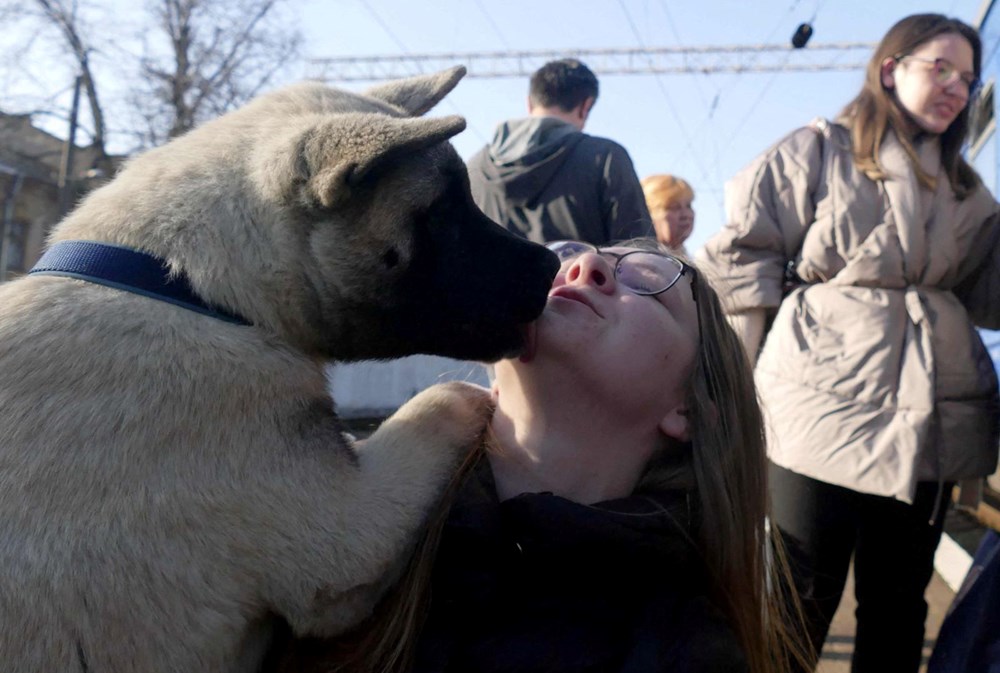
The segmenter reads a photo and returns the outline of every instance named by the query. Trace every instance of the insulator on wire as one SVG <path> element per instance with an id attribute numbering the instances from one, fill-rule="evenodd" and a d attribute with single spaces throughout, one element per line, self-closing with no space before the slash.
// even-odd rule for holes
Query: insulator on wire
<path id="1" fill-rule="evenodd" d="M 806 46 L 813 33 L 813 27 L 808 23 L 802 23 L 797 28 L 791 39 L 792 46 L 796 49 L 800 49 Z"/>

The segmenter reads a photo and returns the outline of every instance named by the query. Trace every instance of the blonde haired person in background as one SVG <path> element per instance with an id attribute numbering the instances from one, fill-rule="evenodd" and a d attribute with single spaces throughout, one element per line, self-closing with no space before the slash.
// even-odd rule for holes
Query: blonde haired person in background
<path id="1" fill-rule="evenodd" d="M 656 238 L 671 250 L 686 257 L 687 253 L 683 244 L 693 231 L 695 215 L 692 205 L 694 198 L 694 191 L 688 182 L 678 177 L 667 174 L 657 174 L 642 178 L 641 184 L 645 198 L 654 226 Z"/>

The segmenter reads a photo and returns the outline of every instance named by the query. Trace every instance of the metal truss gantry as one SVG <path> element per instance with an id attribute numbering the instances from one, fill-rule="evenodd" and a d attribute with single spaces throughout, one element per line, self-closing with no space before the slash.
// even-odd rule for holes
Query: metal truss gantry
<path id="1" fill-rule="evenodd" d="M 374 81 L 389 80 L 442 70 L 459 64 L 465 65 L 471 78 L 525 78 L 546 62 L 561 58 L 579 58 L 598 75 L 655 74 L 693 74 L 795 71 L 842 71 L 863 69 L 875 43 L 845 42 L 812 45 L 801 49 L 794 49 L 786 44 L 711 46 L 547 50 L 350 56 L 314 59 L 309 62 L 308 76 L 312 79 L 329 82 Z"/>

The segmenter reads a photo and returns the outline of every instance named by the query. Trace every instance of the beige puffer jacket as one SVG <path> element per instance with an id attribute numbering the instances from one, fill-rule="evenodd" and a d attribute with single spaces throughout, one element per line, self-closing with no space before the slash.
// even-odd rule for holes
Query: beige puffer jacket
<path id="1" fill-rule="evenodd" d="M 727 297 L 729 313 L 778 308 L 755 369 L 757 382 L 768 419 L 769 456 L 776 464 L 828 483 L 911 502 L 917 480 L 950 481 L 990 474 L 997 466 L 998 424 L 997 380 L 989 358 L 972 325 L 1000 328 L 1000 207 L 984 187 L 958 202 L 943 171 L 938 175 L 936 191 L 922 190 L 900 142 L 889 132 L 879 158 L 890 179 L 874 182 L 854 168 L 848 129 L 821 121 L 790 134 L 735 177 L 726 187 L 728 224 L 706 244 L 701 264 Z M 930 139 L 919 146 L 921 164 L 934 176 L 940 169 L 938 140 Z M 783 270 L 790 259 L 805 284 L 782 300 Z"/>

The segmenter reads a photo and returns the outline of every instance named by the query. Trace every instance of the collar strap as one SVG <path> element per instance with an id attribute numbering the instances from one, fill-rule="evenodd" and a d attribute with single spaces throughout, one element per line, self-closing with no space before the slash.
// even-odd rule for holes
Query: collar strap
<path id="1" fill-rule="evenodd" d="M 50 275 L 74 278 L 152 298 L 169 303 L 228 322 L 243 325 L 252 324 L 242 316 L 211 307 L 194 292 L 187 277 L 183 274 L 171 274 L 169 267 L 164 260 L 144 252 L 127 247 L 89 241 L 72 240 L 58 242 L 49 248 L 29 273 L 33 275 Z"/>

